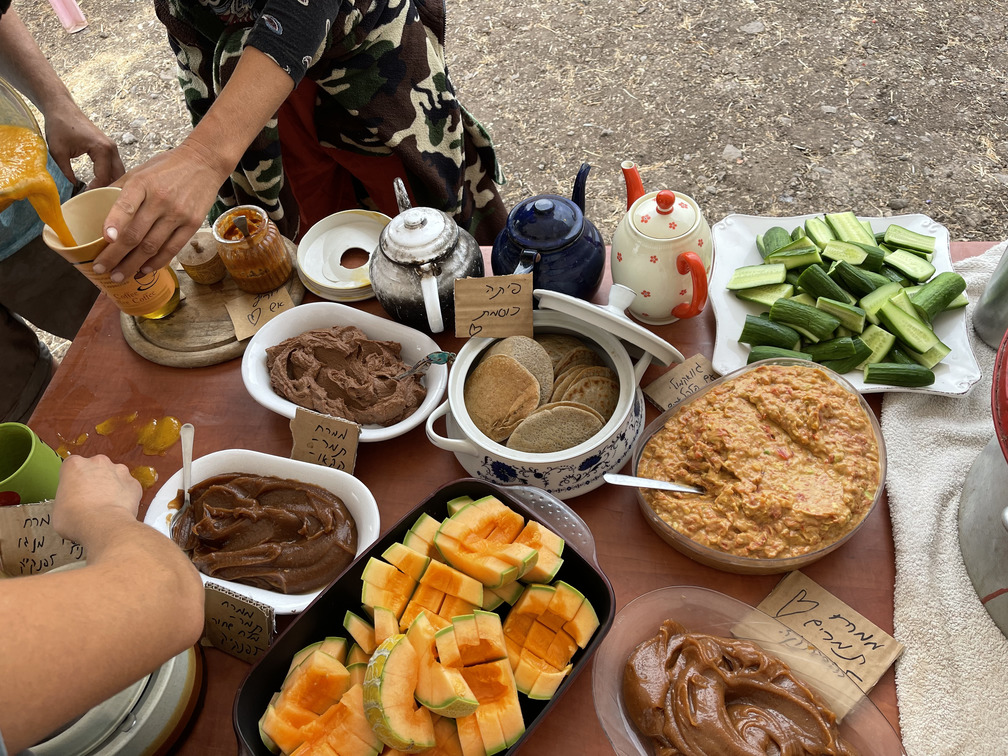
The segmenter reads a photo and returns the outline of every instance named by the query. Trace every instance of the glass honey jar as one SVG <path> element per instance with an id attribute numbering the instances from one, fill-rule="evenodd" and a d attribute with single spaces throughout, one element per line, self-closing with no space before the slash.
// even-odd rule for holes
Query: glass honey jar
<path id="1" fill-rule="evenodd" d="M 243 205 L 228 210 L 216 219 L 213 225 L 213 235 L 218 247 L 221 260 L 238 287 L 248 293 L 262 293 L 276 289 L 289 279 L 293 270 L 293 264 L 283 239 L 277 227 L 262 208 L 251 205 Z"/>

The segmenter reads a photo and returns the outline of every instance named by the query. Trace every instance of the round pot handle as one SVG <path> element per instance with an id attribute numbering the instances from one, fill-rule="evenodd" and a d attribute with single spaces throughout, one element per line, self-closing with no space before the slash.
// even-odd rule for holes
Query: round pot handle
<path id="1" fill-rule="evenodd" d="M 526 249 L 522 249 L 515 269 L 512 275 L 521 275 L 533 272 L 534 266 L 539 258 L 539 254 L 536 250 Z"/>
<path id="2" fill-rule="evenodd" d="M 690 318 L 699 314 L 704 308 L 708 298 L 707 275 L 703 263 L 695 252 L 688 251 L 680 254 L 677 258 L 677 269 L 680 274 L 690 273 L 692 281 L 692 300 L 688 303 L 681 303 L 672 308 L 672 315 L 680 319 Z"/>
<path id="3" fill-rule="evenodd" d="M 421 289 L 423 296 L 427 319 L 431 333 L 441 333 L 444 329 L 443 317 L 441 311 L 437 280 L 433 273 L 429 264 L 421 265 L 419 270 Z"/>
<path id="4" fill-rule="evenodd" d="M 438 434 L 434 429 L 434 422 L 441 417 L 446 415 L 449 410 L 449 402 L 446 400 L 429 415 L 425 422 L 426 435 L 433 445 L 441 449 L 472 456 L 478 456 L 479 452 L 475 447 L 466 440 L 458 439 L 449 439 Z"/>

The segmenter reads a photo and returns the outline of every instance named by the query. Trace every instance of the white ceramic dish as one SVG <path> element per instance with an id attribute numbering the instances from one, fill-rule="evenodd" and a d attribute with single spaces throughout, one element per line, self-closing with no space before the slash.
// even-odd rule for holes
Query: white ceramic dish
<path id="1" fill-rule="evenodd" d="M 748 346 L 737 342 L 747 313 L 757 315 L 766 308 L 739 299 L 724 287 L 736 267 L 761 263 L 761 258 L 755 246 L 755 236 L 779 225 L 789 231 L 813 216 L 771 217 L 732 214 L 713 226 L 712 233 L 716 252 L 710 284 L 710 298 L 717 324 L 712 365 L 722 376 L 745 365 L 749 351 Z M 852 371 L 844 375 L 859 392 L 909 391 L 955 395 L 965 394 L 980 377 L 980 370 L 969 341 L 964 309 L 943 314 L 935 320 L 934 329 L 940 340 L 951 348 L 951 353 L 934 368 L 935 384 L 921 388 L 907 388 L 865 383 L 861 371 Z M 923 214 L 867 218 L 875 232 L 882 231 L 893 223 L 917 232 L 936 236 L 936 245 L 932 262 L 937 272 L 952 271 L 949 232 L 945 227 Z"/>
<path id="2" fill-rule="evenodd" d="M 355 520 L 358 534 L 357 556 L 377 540 L 381 529 L 379 509 L 373 495 L 363 483 L 348 473 L 318 465 L 248 450 L 233 449 L 214 452 L 192 461 L 192 485 L 196 484 L 207 478 L 231 472 L 245 472 L 291 479 L 320 486 L 339 496 Z M 301 594 L 285 594 L 239 583 L 210 577 L 201 573 L 204 585 L 219 585 L 227 588 L 239 595 L 270 606 L 279 614 L 294 614 L 303 610 L 323 589 Z M 168 506 L 177 496 L 182 487 L 182 473 L 180 469 L 162 485 L 149 506 L 144 522 L 166 535 L 170 535 L 170 522 L 176 510 Z"/>
<path id="3" fill-rule="evenodd" d="M 739 637 L 755 641 L 768 653 L 783 659 L 797 676 L 802 678 L 837 712 L 850 707 L 841 724 L 841 734 L 864 756 L 894 756 L 905 753 L 899 738 L 883 714 L 828 658 L 805 643 L 797 642 L 798 636 L 775 619 L 743 602 L 712 590 L 693 586 L 672 586 L 649 592 L 628 603 L 617 615 L 594 660 L 592 682 L 596 714 L 615 751 L 622 756 L 649 756 L 651 752 L 642 741 L 625 710 L 622 692 L 623 670 L 628 656 L 639 644 L 656 635 L 660 624 L 667 619 L 674 619 L 690 631 L 725 637 Z"/>
<path id="4" fill-rule="evenodd" d="M 298 406 L 275 393 L 272 388 L 266 363 L 266 349 L 309 330 L 334 326 L 358 326 L 370 339 L 396 341 L 402 345 L 401 358 L 408 365 L 413 365 L 431 353 L 441 351 L 436 342 L 427 335 L 402 324 L 338 303 L 323 302 L 300 305 L 278 316 L 264 325 L 249 341 L 242 359 L 242 379 L 250 395 L 262 406 L 288 418 L 294 418 Z M 430 365 L 423 379 L 428 393 L 420 406 L 413 414 L 398 423 L 385 427 L 377 425 L 362 425 L 359 442 L 383 441 L 400 435 L 423 423 L 440 402 L 448 382 L 448 371 L 446 365 Z"/>
<path id="5" fill-rule="evenodd" d="M 358 301 L 374 296 L 369 276 L 369 257 L 377 248 L 381 232 L 391 219 L 380 212 L 354 209 L 335 213 L 319 221 L 311 227 L 298 244 L 297 265 L 299 275 L 307 288 L 322 297 L 335 301 Z M 347 267 L 342 264 L 344 254 L 355 249 L 368 256 L 358 267 Z"/>

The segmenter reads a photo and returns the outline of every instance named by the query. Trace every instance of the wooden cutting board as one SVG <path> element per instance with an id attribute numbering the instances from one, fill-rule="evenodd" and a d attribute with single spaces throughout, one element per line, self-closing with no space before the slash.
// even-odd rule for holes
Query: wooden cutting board
<path id="1" fill-rule="evenodd" d="M 229 275 L 219 282 L 211 285 L 196 284 L 180 266 L 176 269 L 183 298 L 178 308 L 168 316 L 159 320 L 152 320 L 121 314 L 120 321 L 125 340 L 136 353 L 155 363 L 171 367 L 201 367 L 220 363 L 242 356 L 249 339 L 238 341 L 225 302 L 244 294 Z M 291 277 L 285 285 L 295 306 L 303 301 L 306 290 L 296 271 L 296 244 L 284 238 L 295 269 Z M 205 229 L 197 232 L 191 241 L 206 246 L 213 243 L 211 231 Z"/>

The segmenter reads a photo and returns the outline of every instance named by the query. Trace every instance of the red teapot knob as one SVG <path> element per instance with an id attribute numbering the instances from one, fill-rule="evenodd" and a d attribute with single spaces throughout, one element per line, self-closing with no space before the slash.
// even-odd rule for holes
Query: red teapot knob
<path id="1" fill-rule="evenodd" d="M 658 192 L 656 198 L 657 211 L 661 214 L 669 214 L 673 212 L 675 202 L 676 198 L 674 192 L 666 189 Z"/>

